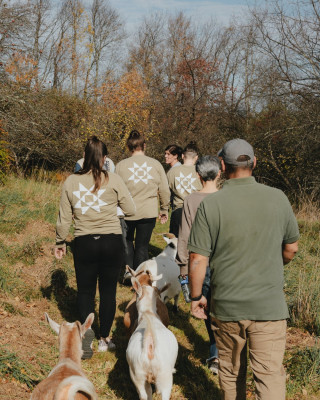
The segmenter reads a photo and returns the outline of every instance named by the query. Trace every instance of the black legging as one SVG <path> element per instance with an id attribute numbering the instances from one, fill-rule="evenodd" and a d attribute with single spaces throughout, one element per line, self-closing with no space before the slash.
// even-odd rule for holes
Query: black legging
<path id="1" fill-rule="evenodd" d="M 178 239 L 179 227 L 181 223 L 182 215 L 182 208 L 176 208 L 176 209 L 172 211 L 171 216 L 170 222 L 170 226 L 169 230 L 171 234 L 172 232 Z"/>
<path id="2" fill-rule="evenodd" d="M 124 247 L 121 234 L 115 234 L 93 235 L 76 236 L 74 243 L 74 260 L 78 292 L 77 300 L 81 323 L 83 323 L 89 314 L 94 311 L 94 302 L 96 291 L 97 279 L 99 285 L 100 303 L 99 308 L 100 330 L 100 336 L 104 338 L 109 336 L 116 309 L 116 290 L 120 269 L 123 264 L 124 258 Z"/>
<path id="3" fill-rule="evenodd" d="M 156 218 L 149 218 L 140 220 L 130 221 L 126 220 L 127 230 L 126 239 L 127 237 L 127 245 L 126 262 L 129 266 L 135 270 L 142 262 L 148 260 L 149 257 L 148 252 L 148 248 L 153 229 L 155 225 Z"/>

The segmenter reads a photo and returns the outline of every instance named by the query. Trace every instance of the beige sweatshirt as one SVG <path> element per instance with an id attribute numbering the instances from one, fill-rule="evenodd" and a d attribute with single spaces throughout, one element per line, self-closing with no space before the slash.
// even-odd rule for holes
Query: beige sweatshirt
<path id="1" fill-rule="evenodd" d="M 183 204 L 183 208 L 181 222 L 179 229 L 178 243 L 177 250 L 176 261 L 180 268 L 180 272 L 182 276 L 188 274 L 188 268 L 189 252 L 187 248 L 189 236 L 191 229 L 192 224 L 194 220 L 198 207 L 204 198 L 211 193 L 205 193 L 195 192 L 185 197 Z"/>
<path id="2" fill-rule="evenodd" d="M 165 172 L 160 162 L 150 157 L 143 155 L 134 155 L 121 161 L 116 166 L 116 173 L 119 174 L 125 183 L 136 205 L 137 210 L 134 216 L 124 217 L 128 220 L 138 220 L 148 218 L 154 218 L 158 216 L 158 196 L 160 201 L 160 214 L 167 214 L 168 212 L 170 197 L 170 193 Z"/>
<path id="3" fill-rule="evenodd" d="M 77 174 L 70 175 L 66 180 L 62 188 L 59 213 L 56 226 L 56 241 L 57 245 L 63 244 L 69 232 L 70 226 L 73 219 L 75 229 L 74 233 L 75 237 L 90 234 L 121 234 L 121 228 L 119 220 L 117 216 L 117 206 L 120 206 L 125 215 L 134 215 L 135 211 L 135 205 L 131 196 L 123 181 L 117 174 L 109 172 L 107 180 L 103 182 L 99 190 L 93 194 L 91 191 L 94 186 L 94 181 L 91 172 L 83 175 Z"/>
<path id="4" fill-rule="evenodd" d="M 197 175 L 194 165 L 181 165 L 177 167 L 172 168 L 168 171 L 167 175 L 169 186 L 173 196 L 173 209 L 180 208 L 183 206 L 183 202 L 186 196 L 194 192 L 202 189 L 202 186 L 200 180 Z"/>

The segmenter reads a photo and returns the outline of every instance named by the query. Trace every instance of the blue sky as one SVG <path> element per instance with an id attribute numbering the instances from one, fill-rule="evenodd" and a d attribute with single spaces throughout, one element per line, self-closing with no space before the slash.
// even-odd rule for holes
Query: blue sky
<path id="1" fill-rule="evenodd" d="M 253 6 L 256 2 L 253 0 L 109 0 L 112 7 L 118 11 L 121 17 L 125 20 L 127 29 L 131 31 L 140 24 L 144 16 L 145 16 L 158 11 L 166 11 L 172 14 L 178 11 L 182 11 L 188 16 L 192 16 L 194 20 L 202 23 L 212 18 L 223 24 L 227 24 L 229 20 L 232 16 L 239 16 L 248 6 Z"/>

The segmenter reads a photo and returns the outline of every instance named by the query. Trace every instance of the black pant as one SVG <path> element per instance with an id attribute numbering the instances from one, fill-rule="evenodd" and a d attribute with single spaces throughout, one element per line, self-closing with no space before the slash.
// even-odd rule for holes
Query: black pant
<path id="1" fill-rule="evenodd" d="M 170 233 L 172 233 L 177 237 L 178 237 L 180 222 L 181 224 L 182 214 L 182 208 L 178 208 L 174 210 L 173 210 L 171 214 L 170 223 L 170 229 L 169 227 Z"/>
<path id="2" fill-rule="evenodd" d="M 140 220 L 130 221 L 126 220 L 127 230 L 127 243 L 126 264 L 135 270 L 142 262 L 148 260 L 149 256 L 148 252 L 148 248 L 153 229 L 155 225 L 156 218 L 149 218 Z"/>
<path id="3" fill-rule="evenodd" d="M 99 311 L 100 327 L 100 336 L 105 338 L 109 336 L 116 309 L 116 293 L 117 281 L 124 256 L 124 248 L 121 234 L 109 234 L 101 235 L 86 235 L 75 238 L 74 245 L 74 260 L 78 292 L 77 300 L 81 323 L 83 323 L 89 314 L 94 311 L 95 306 L 94 301 L 96 292 L 97 280 L 99 289 L 100 299 Z"/>

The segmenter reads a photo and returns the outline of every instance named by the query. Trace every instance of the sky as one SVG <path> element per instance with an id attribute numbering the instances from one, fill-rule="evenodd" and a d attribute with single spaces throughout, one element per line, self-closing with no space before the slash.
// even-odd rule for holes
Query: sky
<path id="1" fill-rule="evenodd" d="M 249 6 L 253 6 L 255 2 L 254 0 L 109 0 L 112 7 L 117 10 L 126 23 L 126 27 L 129 32 L 133 32 L 136 27 L 139 26 L 144 17 L 155 12 L 163 11 L 172 14 L 179 11 L 183 11 L 186 16 L 193 17 L 192 19 L 201 23 L 205 22 L 211 19 L 215 19 L 222 24 L 227 24 L 232 16 L 236 16 L 242 14 Z"/>

